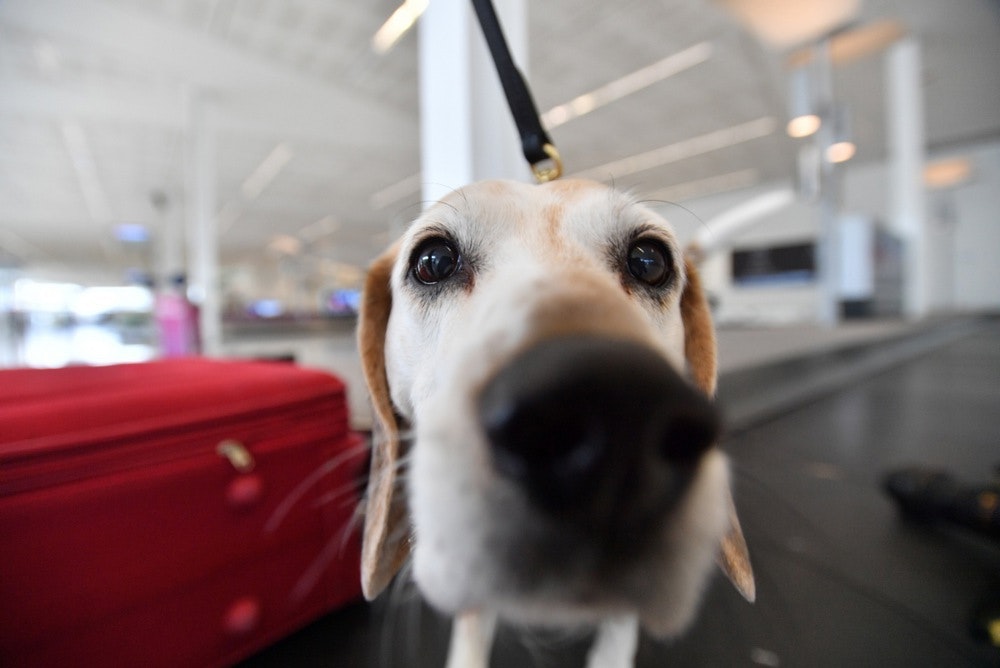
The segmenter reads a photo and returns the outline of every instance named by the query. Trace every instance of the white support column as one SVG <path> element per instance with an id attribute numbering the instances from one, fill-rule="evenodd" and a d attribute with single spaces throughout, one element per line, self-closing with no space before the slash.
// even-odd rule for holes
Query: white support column
<path id="1" fill-rule="evenodd" d="M 211 99 L 196 91 L 189 99 L 186 198 L 188 232 L 189 296 L 200 309 L 200 335 L 203 355 L 217 356 L 221 348 L 221 301 L 218 266 L 219 262 L 216 195 L 216 127 L 215 112 Z"/>
<path id="2" fill-rule="evenodd" d="M 818 279 L 818 304 L 817 321 L 821 326 L 834 327 L 840 322 L 840 306 L 838 296 L 838 220 L 841 196 L 841 180 L 838 166 L 829 161 L 826 156 L 826 148 L 832 144 L 834 137 L 832 121 L 834 110 L 833 74 L 829 40 L 824 40 L 814 48 L 815 61 L 814 65 L 817 87 L 817 102 L 822 112 L 823 121 L 816 136 L 820 166 L 819 231 L 816 250 L 816 260 Z"/>
<path id="3" fill-rule="evenodd" d="M 478 23 L 467 0 L 441 0 L 430 3 L 419 24 L 420 35 L 421 163 L 424 201 L 429 203 L 472 181 L 488 178 L 530 179 L 530 171 L 521 154 L 519 137 Z M 527 49 L 527 4 L 525 0 L 495 0 L 495 6 L 515 61 L 526 77 Z"/>
<path id="4" fill-rule="evenodd" d="M 889 197 L 890 224 L 904 242 L 903 311 L 908 318 L 920 318 L 927 314 L 929 305 L 927 284 L 929 280 L 926 241 L 926 208 L 923 175 L 925 152 L 924 100 L 921 81 L 922 62 L 919 42 L 914 38 L 908 38 L 891 47 L 886 59 L 886 123 L 888 130 L 888 145 L 890 180 Z"/>
<path id="5" fill-rule="evenodd" d="M 151 192 L 151 204 L 156 216 L 157 231 L 155 248 L 157 289 L 162 290 L 167 287 L 167 283 L 171 278 L 184 270 L 184 247 L 183 212 L 178 210 L 176 198 L 162 191 Z"/>

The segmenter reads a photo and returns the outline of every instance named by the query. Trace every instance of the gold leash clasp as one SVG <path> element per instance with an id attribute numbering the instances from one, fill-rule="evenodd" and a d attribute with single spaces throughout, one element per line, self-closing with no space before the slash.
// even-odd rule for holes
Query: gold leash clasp
<path id="1" fill-rule="evenodd" d="M 541 184 L 557 179 L 563 174 L 563 164 L 559 153 L 555 146 L 550 143 L 546 143 L 542 147 L 550 161 L 536 163 L 531 166 L 533 174 L 537 182 Z"/>

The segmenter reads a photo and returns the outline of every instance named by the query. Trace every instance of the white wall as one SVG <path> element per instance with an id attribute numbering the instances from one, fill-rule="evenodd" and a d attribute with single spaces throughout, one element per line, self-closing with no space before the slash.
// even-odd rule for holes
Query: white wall
<path id="1" fill-rule="evenodd" d="M 973 173 L 969 181 L 951 188 L 927 191 L 926 252 L 925 263 L 930 280 L 928 284 L 931 311 L 1000 309 L 1000 263 L 996 260 L 1000 252 L 1000 141 L 968 149 L 935 153 L 928 156 L 928 161 L 967 156 L 973 164 Z M 882 164 L 850 166 L 845 174 L 844 211 L 870 214 L 878 221 L 888 223 L 888 179 L 886 167 Z"/>
<path id="2" fill-rule="evenodd" d="M 955 303 L 957 307 L 967 309 L 1000 309 L 1000 209 L 1000 141 L 973 153 L 973 158 L 975 173 L 970 183 L 954 190 L 956 220 L 955 253 Z"/>
<path id="3" fill-rule="evenodd" d="M 948 189 L 928 192 L 925 266 L 929 276 L 931 311 L 1000 310 L 1000 187 L 1000 141 L 961 151 L 942 152 L 928 156 L 929 161 L 964 155 L 973 161 L 973 177 L 967 182 Z M 728 248 L 712 257 L 701 267 L 707 290 L 720 301 L 716 315 L 719 322 L 762 322 L 775 323 L 814 320 L 818 309 L 818 291 L 815 286 L 788 286 L 736 287 L 732 282 Z M 888 227 L 889 223 L 888 173 L 885 163 L 849 164 L 844 173 L 842 211 L 845 215 L 861 215 Z M 819 222 L 817 209 L 801 202 L 764 218 L 733 238 L 731 245 L 742 248 L 770 246 L 816 238 Z M 659 209 L 677 229 L 682 243 L 692 238 L 704 221 L 765 192 L 787 185 L 779 183 L 683 202 L 686 210 L 670 205 Z"/>
<path id="4" fill-rule="evenodd" d="M 815 207 L 796 202 L 764 218 L 729 238 L 727 245 L 707 258 L 701 267 L 705 287 L 716 306 L 715 317 L 719 323 L 784 323 L 810 321 L 814 319 L 818 310 L 818 289 L 815 284 L 751 286 L 737 286 L 732 281 L 730 248 L 744 249 L 803 242 L 815 239 L 819 228 L 819 215 Z M 761 194 L 791 185 L 786 183 L 777 183 L 684 202 L 687 212 L 671 205 L 658 209 L 676 228 L 682 245 L 688 243 L 700 228 L 718 215 Z"/>

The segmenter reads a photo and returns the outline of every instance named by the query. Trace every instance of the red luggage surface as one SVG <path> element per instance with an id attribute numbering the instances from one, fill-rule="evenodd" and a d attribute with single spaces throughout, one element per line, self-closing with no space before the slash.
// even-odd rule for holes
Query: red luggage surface
<path id="1" fill-rule="evenodd" d="M 367 455 L 361 440 L 349 433 L 344 385 L 331 375 L 283 364 L 193 359 L 107 367 L 0 371 L 0 666 L 199 666 L 231 664 L 360 594 L 358 536 L 353 519 L 358 500 L 358 478 Z"/>

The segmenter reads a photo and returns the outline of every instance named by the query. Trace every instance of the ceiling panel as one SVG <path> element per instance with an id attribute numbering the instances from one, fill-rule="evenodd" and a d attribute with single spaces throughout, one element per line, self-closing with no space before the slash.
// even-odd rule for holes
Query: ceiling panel
<path id="1" fill-rule="evenodd" d="M 115 223 L 180 224 L 184 205 L 185 127 L 195 90 L 211 90 L 218 115 L 218 207 L 224 220 L 223 259 L 274 261 L 266 248 L 275 235 L 298 235 L 328 215 L 337 220 L 336 229 L 312 240 L 310 250 L 338 262 L 362 265 L 418 211 L 418 181 L 375 207 L 371 196 L 419 173 L 417 34 L 408 34 L 386 56 L 376 56 L 369 47 L 371 36 L 398 3 L 391 0 L 5 0 L 0 5 L 0 245 L 4 259 L 126 266 L 136 260 L 111 238 Z M 711 2 L 700 0 L 548 0 L 529 3 L 529 81 L 543 111 L 707 39 L 713 48 L 711 59 L 552 130 L 571 174 L 764 118 L 774 118 L 775 131 L 764 137 L 691 156 L 633 174 L 614 174 L 617 184 L 645 192 L 698 193 L 791 177 L 797 144 L 783 135 L 785 106 L 784 55 L 764 48 Z M 928 138 L 932 148 L 1000 135 L 1000 13 L 996 2 L 968 0 L 958 5 L 931 0 L 869 0 L 860 22 L 897 17 L 924 43 Z M 835 81 L 838 97 L 851 105 L 860 161 L 880 160 L 885 152 L 882 61 L 878 54 L 838 69 Z M 266 156 L 284 142 L 292 156 L 257 198 L 246 198 L 240 187 Z M 108 211 L 96 217 L 81 182 L 79 157 L 65 133 L 82 136 Z M 154 191 L 167 194 L 168 212 L 157 212 L 151 200 Z"/>

